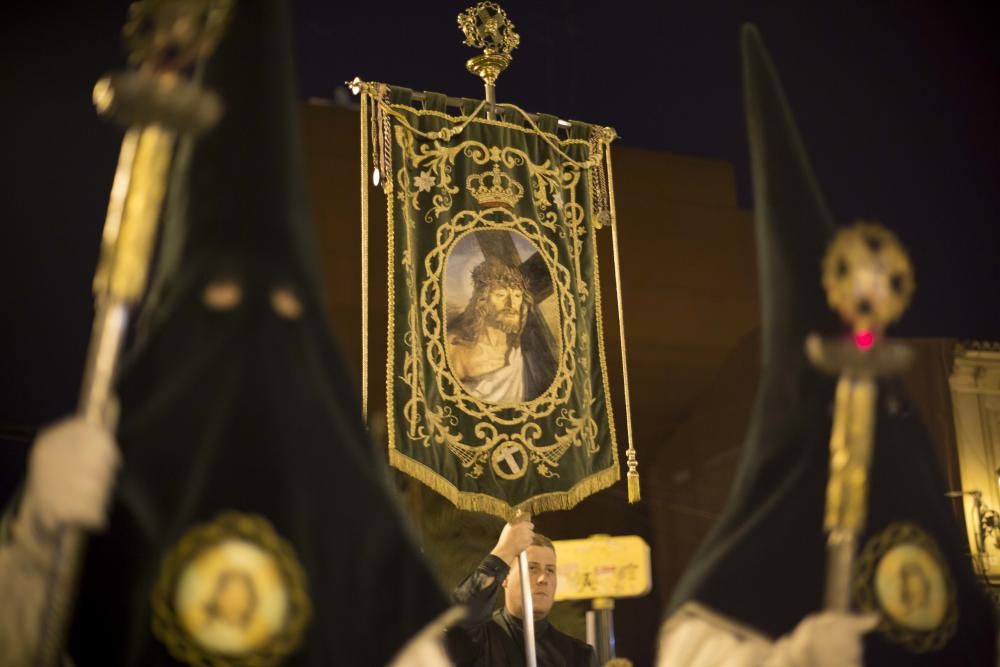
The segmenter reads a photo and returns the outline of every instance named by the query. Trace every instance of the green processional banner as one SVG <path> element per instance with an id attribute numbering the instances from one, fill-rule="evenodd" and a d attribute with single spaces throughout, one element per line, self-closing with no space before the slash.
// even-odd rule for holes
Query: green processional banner
<path id="1" fill-rule="evenodd" d="M 561 128 L 554 116 L 533 118 L 511 105 L 497 105 L 503 120 L 487 120 L 481 102 L 468 101 L 462 112 L 447 113 L 444 96 L 428 94 L 415 106 L 411 90 L 366 83 L 362 106 L 370 122 L 374 162 L 389 200 L 387 415 L 390 462 L 464 508 L 510 518 L 517 508 L 535 512 L 572 507 L 583 498 L 614 483 L 620 477 L 603 338 L 595 229 L 610 221 L 606 169 L 613 129 L 577 123 Z"/>

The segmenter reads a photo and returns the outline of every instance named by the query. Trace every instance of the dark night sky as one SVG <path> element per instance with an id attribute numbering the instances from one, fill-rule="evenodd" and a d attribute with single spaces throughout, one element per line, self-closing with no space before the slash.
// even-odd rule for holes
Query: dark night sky
<path id="1" fill-rule="evenodd" d="M 510 70 L 500 78 L 497 97 L 527 109 L 617 127 L 623 144 L 731 161 L 736 165 L 742 204 L 751 206 L 739 76 L 738 27 L 745 20 L 757 23 L 778 67 L 823 188 L 837 218 L 875 217 L 897 231 L 910 250 L 919 278 L 915 301 L 896 334 L 1000 340 L 1000 228 L 997 213 L 1000 208 L 1000 68 L 994 18 L 981 2 L 932 3 L 851 1 L 810 4 L 785 0 L 746 2 L 584 2 L 510 0 L 502 3 L 523 38 Z M 95 79 L 122 64 L 119 35 L 125 3 L 75 3 L 68 11 L 40 2 L 20 11 L 8 9 L 2 27 L 3 181 L 0 280 L 4 321 L 0 363 L 0 428 L 8 438 L 20 427 L 32 428 L 74 408 L 91 316 L 89 286 L 121 132 L 95 117 L 89 95 Z M 462 45 L 454 16 L 470 2 L 360 3 L 301 0 L 295 6 L 302 97 L 331 97 L 336 87 L 353 76 L 467 97 L 481 96 L 481 84 L 463 69 L 473 50 Z M 627 243 L 627 225 L 657 221 L 623 221 L 623 243 Z"/>

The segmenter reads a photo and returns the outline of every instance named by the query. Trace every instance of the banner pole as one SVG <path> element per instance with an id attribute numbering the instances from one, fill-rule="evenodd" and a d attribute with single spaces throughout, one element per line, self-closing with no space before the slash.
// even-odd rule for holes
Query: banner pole
<path id="1" fill-rule="evenodd" d="M 533 600 L 532 595 L 527 550 L 520 552 L 518 560 L 520 572 L 523 613 L 523 628 L 526 662 L 527 667 L 537 667 L 534 627 Z"/>
<path id="2" fill-rule="evenodd" d="M 519 554 L 518 559 L 522 600 L 522 622 L 526 662 L 526 667 L 537 667 L 536 647 L 534 629 L 534 613 L 527 548 Z M 518 510 L 513 523 L 529 522 L 532 518 L 530 513 Z"/>

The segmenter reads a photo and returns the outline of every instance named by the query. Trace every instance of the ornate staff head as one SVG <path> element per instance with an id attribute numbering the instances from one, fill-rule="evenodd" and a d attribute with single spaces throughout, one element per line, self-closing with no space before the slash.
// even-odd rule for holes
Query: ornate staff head
<path id="1" fill-rule="evenodd" d="M 508 67 L 512 59 L 510 54 L 519 45 L 520 37 L 515 31 L 504 10 L 494 2 L 483 1 L 459 14 L 457 18 L 458 25 L 465 35 L 464 44 L 477 48 L 483 49 L 484 53 L 469 59 L 466 64 L 468 70 L 482 79 L 487 86 L 494 85 L 500 73 Z"/>
<path id="2" fill-rule="evenodd" d="M 221 37 L 234 0 L 142 0 L 132 4 L 129 9 L 129 18 L 123 30 L 123 37 L 133 65 L 151 67 L 155 69 L 183 69 L 210 55 Z"/>
<path id="3" fill-rule="evenodd" d="M 869 344 L 906 310 L 915 287 L 914 273 L 906 252 L 894 234 L 880 225 L 869 222 L 860 222 L 839 231 L 830 245 L 823 260 L 823 285 L 826 291 L 829 305 L 850 325 L 860 345 Z"/>
<path id="4" fill-rule="evenodd" d="M 222 115 L 222 104 L 217 95 L 179 74 L 211 55 L 218 43 L 228 22 L 233 0 L 142 0 L 131 5 L 123 36 L 133 69 L 104 76 L 94 87 L 93 100 L 99 114 L 135 130 L 126 136 L 102 240 L 101 257 L 94 281 L 95 293 L 102 294 L 109 291 L 131 303 L 138 301 L 144 290 L 176 133 L 197 133 L 213 127 Z"/>

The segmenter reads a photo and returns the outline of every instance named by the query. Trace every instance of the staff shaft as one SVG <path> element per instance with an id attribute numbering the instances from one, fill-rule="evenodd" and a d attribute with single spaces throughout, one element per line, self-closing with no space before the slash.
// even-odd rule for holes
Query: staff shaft
<path id="1" fill-rule="evenodd" d="M 534 616 L 530 569 L 528 559 L 527 548 L 518 555 L 518 564 L 520 576 L 520 582 L 522 601 L 522 625 L 524 640 L 526 667 L 536 667 L 537 662 L 536 655 L 536 647 L 534 629 Z M 518 510 L 512 523 L 530 522 L 531 518 L 530 513 Z"/>
<path id="2" fill-rule="evenodd" d="M 827 575 L 825 591 L 825 607 L 829 610 L 845 612 L 850 608 L 851 579 L 858 537 L 866 522 L 869 469 L 874 432 L 877 386 L 871 375 L 856 373 L 849 369 L 844 372 L 838 382 L 835 397 L 835 410 L 830 443 L 830 474 L 827 488 L 825 528 L 828 533 L 827 552 Z"/>
<path id="3" fill-rule="evenodd" d="M 520 552 L 518 560 L 520 572 L 522 603 L 523 609 L 522 616 L 526 661 L 527 667 L 536 667 L 537 663 L 534 624 L 533 601 L 531 588 L 530 573 L 527 550 Z"/>
<path id="4" fill-rule="evenodd" d="M 175 133 L 153 125 L 129 130 L 123 142 L 108 209 L 99 263 L 94 285 L 96 310 L 77 412 L 88 422 L 113 430 L 117 424 L 108 421 L 116 371 L 127 330 L 130 309 L 137 302 L 145 287 L 161 207 L 165 192 Z M 43 603 L 36 663 L 43 667 L 59 665 L 72 615 L 80 563 L 84 552 L 86 532 L 79 528 L 65 525 L 57 531 L 53 547 L 53 562 L 48 579 Z"/>
<path id="5" fill-rule="evenodd" d="M 485 95 L 485 100 L 487 103 L 486 116 L 488 120 L 496 120 L 496 106 L 495 84 L 487 82 L 488 83 L 484 83 Z"/>

